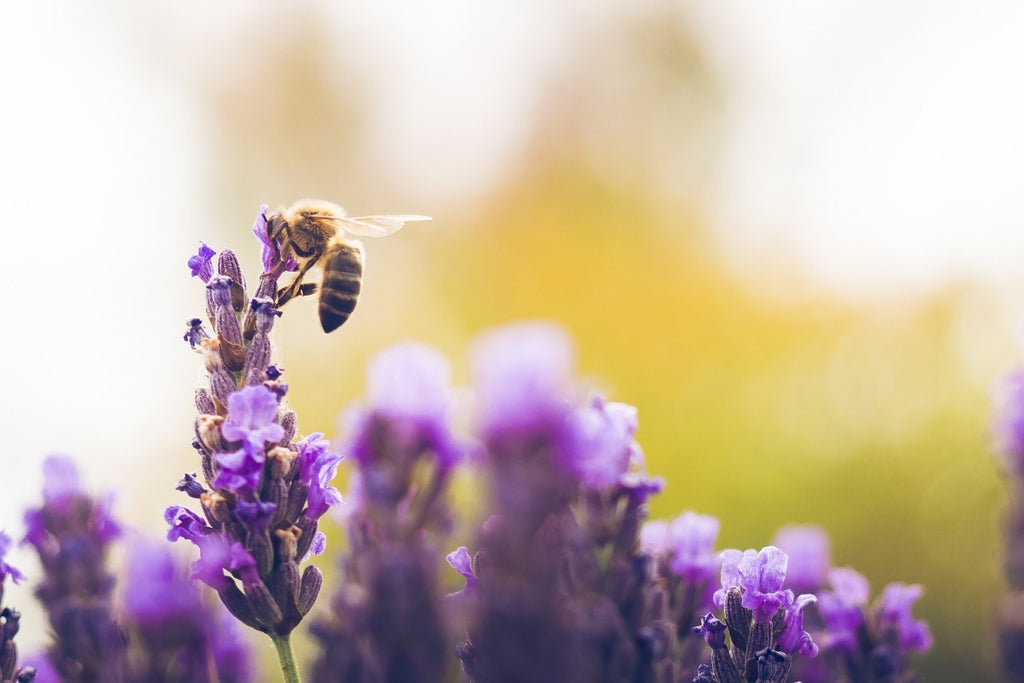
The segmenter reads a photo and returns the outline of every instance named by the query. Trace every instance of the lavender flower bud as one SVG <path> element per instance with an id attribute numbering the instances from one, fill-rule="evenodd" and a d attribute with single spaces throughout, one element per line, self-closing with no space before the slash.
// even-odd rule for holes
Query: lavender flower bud
<path id="1" fill-rule="evenodd" d="M 271 357 L 271 343 L 268 335 L 273 326 L 274 319 L 281 314 L 273 305 L 273 299 L 253 299 L 250 308 L 255 316 L 255 327 L 246 354 L 242 375 L 248 385 L 259 384 L 269 379 L 267 371 Z"/>
<path id="2" fill-rule="evenodd" d="M 197 479 L 195 473 L 185 473 L 175 489 L 186 493 L 190 498 L 199 499 L 202 494 L 207 491 Z"/>
<path id="3" fill-rule="evenodd" d="M 287 447 L 295 437 L 297 429 L 297 417 L 294 411 L 288 411 L 284 412 L 280 420 L 280 423 L 284 432 L 282 439 L 277 443 L 283 447 Z"/>
<path id="4" fill-rule="evenodd" d="M 197 388 L 195 392 L 195 404 L 197 411 L 201 414 L 215 414 L 217 410 L 208 390 L 204 388 Z"/>
<path id="5" fill-rule="evenodd" d="M 756 653 L 756 659 L 757 683 L 786 683 L 791 666 L 789 658 L 785 653 L 770 649 L 764 649 Z"/>
<path id="6" fill-rule="evenodd" d="M 214 326 L 220 342 L 220 353 L 226 367 L 232 371 L 240 371 L 244 364 L 244 349 L 241 331 L 236 313 L 232 305 L 232 293 L 231 289 L 233 282 L 228 276 L 215 276 L 207 286 L 212 294 L 214 306 Z"/>
<path id="7" fill-rule="evenodd" d="M 240 265 L 236 256 L 232 250 L 226 248 L 218 255 L 217 271 L 221 276 L 225 276 L 231 280 L 230 294 L 231 298 L 231 305 L 235 312 L 240 312 L 244 309 L 246 301 L 245 280 L 242 274 Z"/>
<path id="8" fill-rule="evenodd" d="M 712 650 L 711 670 L 715 678 L 720 683 L 742 683 L 741 675 L 727 648 L 725 638 L 726 624 L 715 618 L 713 614 L 709 613 L 702 618 L 700 626 L 694 627 L 694 631 L 703 634 L 706 642 Z"/>

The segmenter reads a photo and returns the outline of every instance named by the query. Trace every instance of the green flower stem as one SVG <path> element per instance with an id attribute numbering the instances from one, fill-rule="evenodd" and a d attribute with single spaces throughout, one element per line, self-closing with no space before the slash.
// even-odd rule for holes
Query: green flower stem
<path id="1" fill-rule="evenodd" d="M 290 640 L 290 635 L 283 635 L 269 634 L 276 648 L 281 666 L 284 683 L 301 683 L 295 659 Z"/>

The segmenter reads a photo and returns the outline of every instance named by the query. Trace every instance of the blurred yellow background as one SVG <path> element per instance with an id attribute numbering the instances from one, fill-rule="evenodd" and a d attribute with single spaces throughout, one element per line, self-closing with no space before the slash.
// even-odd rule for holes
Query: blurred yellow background
<path id="1" fill-rule="evenodd" d="M 368 245 L 364 293 L 350 322 L 329 337 L 319 331 L 312 302 L 291 303 L 276 332 L 301 431 L 337 434 L 337 414 L 362 395 L 365 360 L 389 343 L 412 337 L 442 348 L 465 383 L 468 343 L 487 327 L 527 318 L 558 320 L 578 342 L 580 371 L 616 399 L 637 405 L 649 470 L 669 481 L 651 512 L 664 518 L 690 508 L 722 519 L 721 547 L 762 547 L 784 523 L 819 523 L 831 533 L 835 564 L 856 566 L 878 589 L 892 580 L 926 585 L 917 612 L 931 622 L 937 646 L 918 668 L 927 680 L 993 680 L 990 620 L 1000 586 L 998 533 L 1005 494 L 989 444 L 990 397 L 999 375 L 1019 360 L 1013 327 L 1024 305 L 1021 268 L 1019 117 L 1024 111 L 1007 36 L 1018 35 L 1024 19 L 1010 3 L 975 14 L 963 3 L 837 3 L 829 11 L 808 3 L 619 2 L 483 3 L 176 3 L 51 1 L 1 10 L 11 36 L 0 48 L 6 85 L 0 191 L 7 205 L 8 323 L 4 341 L 12 385 L 2 407 L 10 440 L 4 470 L 30 483 L 2 508 L 10 529 L 36 493 L 41 456 L 56 450 L 80 455 L 96 488 L 117 488 L 122 513 L 133 525 L 159 534 L 163 506 L 181 502 L 172 485 L 193 463 L 191 393 L 202 371 L 179 337 L 204 300 L 184 264 L 199 240 L 238 250 L 254 279 L 258 250 L 248 230 L 259 206 L 310 196 L 342 202 L 351 213 L 427 213 L 435 219 Z M 43 642 L 25 618 L 25 642 Z"/>

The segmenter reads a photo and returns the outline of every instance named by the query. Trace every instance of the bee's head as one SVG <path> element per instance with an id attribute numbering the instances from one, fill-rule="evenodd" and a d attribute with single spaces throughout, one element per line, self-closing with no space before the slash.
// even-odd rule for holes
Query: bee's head
<path id="1" fill-rule="evenodd" d="M 288 223 L 279 211 L 269 215 L 267 221 L 267 235 L 271 241 L 279 243 L 284 235 L 284 231 L 288 228 Z"/>

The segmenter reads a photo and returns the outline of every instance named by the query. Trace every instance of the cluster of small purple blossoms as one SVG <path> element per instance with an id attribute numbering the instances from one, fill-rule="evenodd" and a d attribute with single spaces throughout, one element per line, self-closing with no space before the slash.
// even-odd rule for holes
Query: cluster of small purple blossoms
<path id="1" fill-rule="evenodd" d="M 869 683 L 907 683 L 918 680 L 910 667 L 910 654 L 928 651 L 933 643 L 926 623 L 913 617 L 910 609 L 923 590 L 917 585 L 889 584 L 872 604 L 868 602 L 870 595 L 866 579 L 851 568 L 831 568 L 827 535 L 817 527 L 786 527 L 778 533 L 775 544 L 758 551 L 727 550 L 721 553 L 721 588 L 714 593 L 714 603 L 723 610 L 721 619 L 708 611 L 693 632 L 702 634 L 712 652 L 712 661 L 701 666 L 694 680 L 703 683 L 749 682 L 780 683 L 796 678 L 806 683 L 862 682 Z M 810 591 L 796 595 L 793 589 Z"/>
<path id="2" fill-rule="evenodd" d="M 998 613 L 998 644 L 1002 666 L 1009 680 L 1024 681 L 1024 369 L 1018 369 L 1005 379 L 998 397 L 994 429 L 997 449 L 1001 455 L 1009 489 L 1009 506 L 1005 520 L 1004 571 L 1008 590 L 1002 598 Z"/>
<path id="3" fill-rule="evenodd" d="M 9 577 L 16 585 L 27 578 L 17 568 L 6 562 L 5 558 L 13 543 L 11 537 L 0 530 L 0 683 L 32 683 L 36 677 L 36 670 L 31 667 L 18 668 L 18 650 L 14 640 L 20 625 L 20 612 L 4 605 L 4 585 Z"/>
<path id="4" fill-rule="evenodd" d="M 290 633 L 311 609 L 322 585 L 322 573 L 313 565 L 299 566 L 311 555 L 323 552 L 326 537 L 318 528 L 319 520 L 331 505 L 341 500 L 339 492 L 330 485 L 342 456 L 330 451 L 320 433 L 297 439 L 297 417 L 284 402 L 288 386 L 281 381 L 282 370 L 271 363 L 274 354 L 269 335 L 279 313 L 273 304 L 279 276 L 290 264 L 283 264 L 267 233 L 267 208 L 263 206 L 252 229 L 263 244 L 263 272 L 254 298 L 249 298 L 239 263 L 233 251 L 215 252 L 204 244 L 188 262 L 192 273 L 206 284 L 206 320 L 195 318 L 188 325 L 184 339 L 202 355 L 210 384 L 195 391 L 197 413 L 193 443 L 201 461 L 202 481 L 194 474 L 186 474 L 177 487 L 200 504 L 202 515 L 180 505 L 166 509 L 170 540 L 185 538 L 197 546 L 201 555 L 192 568 L 192 576 L 211 586 L 231 613 L 243 623 L 272 637 L 281 652 Z"/>
<path id="5" fill-rule="evenodd" d="M 39 680 L 84 683 L 168 683 L 185 680 L 201 683 L 249 683 L 252 679 L 247 649 L 239 642 L 232 626 L 203 604 L 194 586 L 181 573 L 180 568 L 165 546 L 136 541 L 129 545 L 128 570 L 120 582 L 121 609 L 116 609 L 114 595 L 119 583 L 107 566 L 111 545 L 126 534 L 110 513 L 110 498 L 98 499 L 84 490 L 75 464 L 68 458 L 54 456 L 44 461 L 43 505 L 26 513 L 26 542 L 36 548 L 44 574 L 35 592 L 49 615 L 53 639 L 45 657 L 38 660 Z"/>
<path id="6" fill-rule="evenodd" d="M 720 619 L 711 612 L 706 613 L 693 632 L 702 634 L 712 653 L 711 662 L 700 667 L 694 680 L 703 683 L 737 683 L 744 681 L 771 683 L 784 683 L 790 679 L 791 657 L 798 654 L 809 659 L 818 655 L 818 647 L 803 628 L 803 610 L 817 599 L 813 594 L 795 595 L 792 590 L 784 587 L 790 557 L 776 546 L 767 546 L 759 551 L 730 549 L 721 553 L 721 588 L 715 592 L 713 598 L 716 605 L 724 610 L 724 619 Z M 727 633 L 731 645 L 725 643 Z"/>

